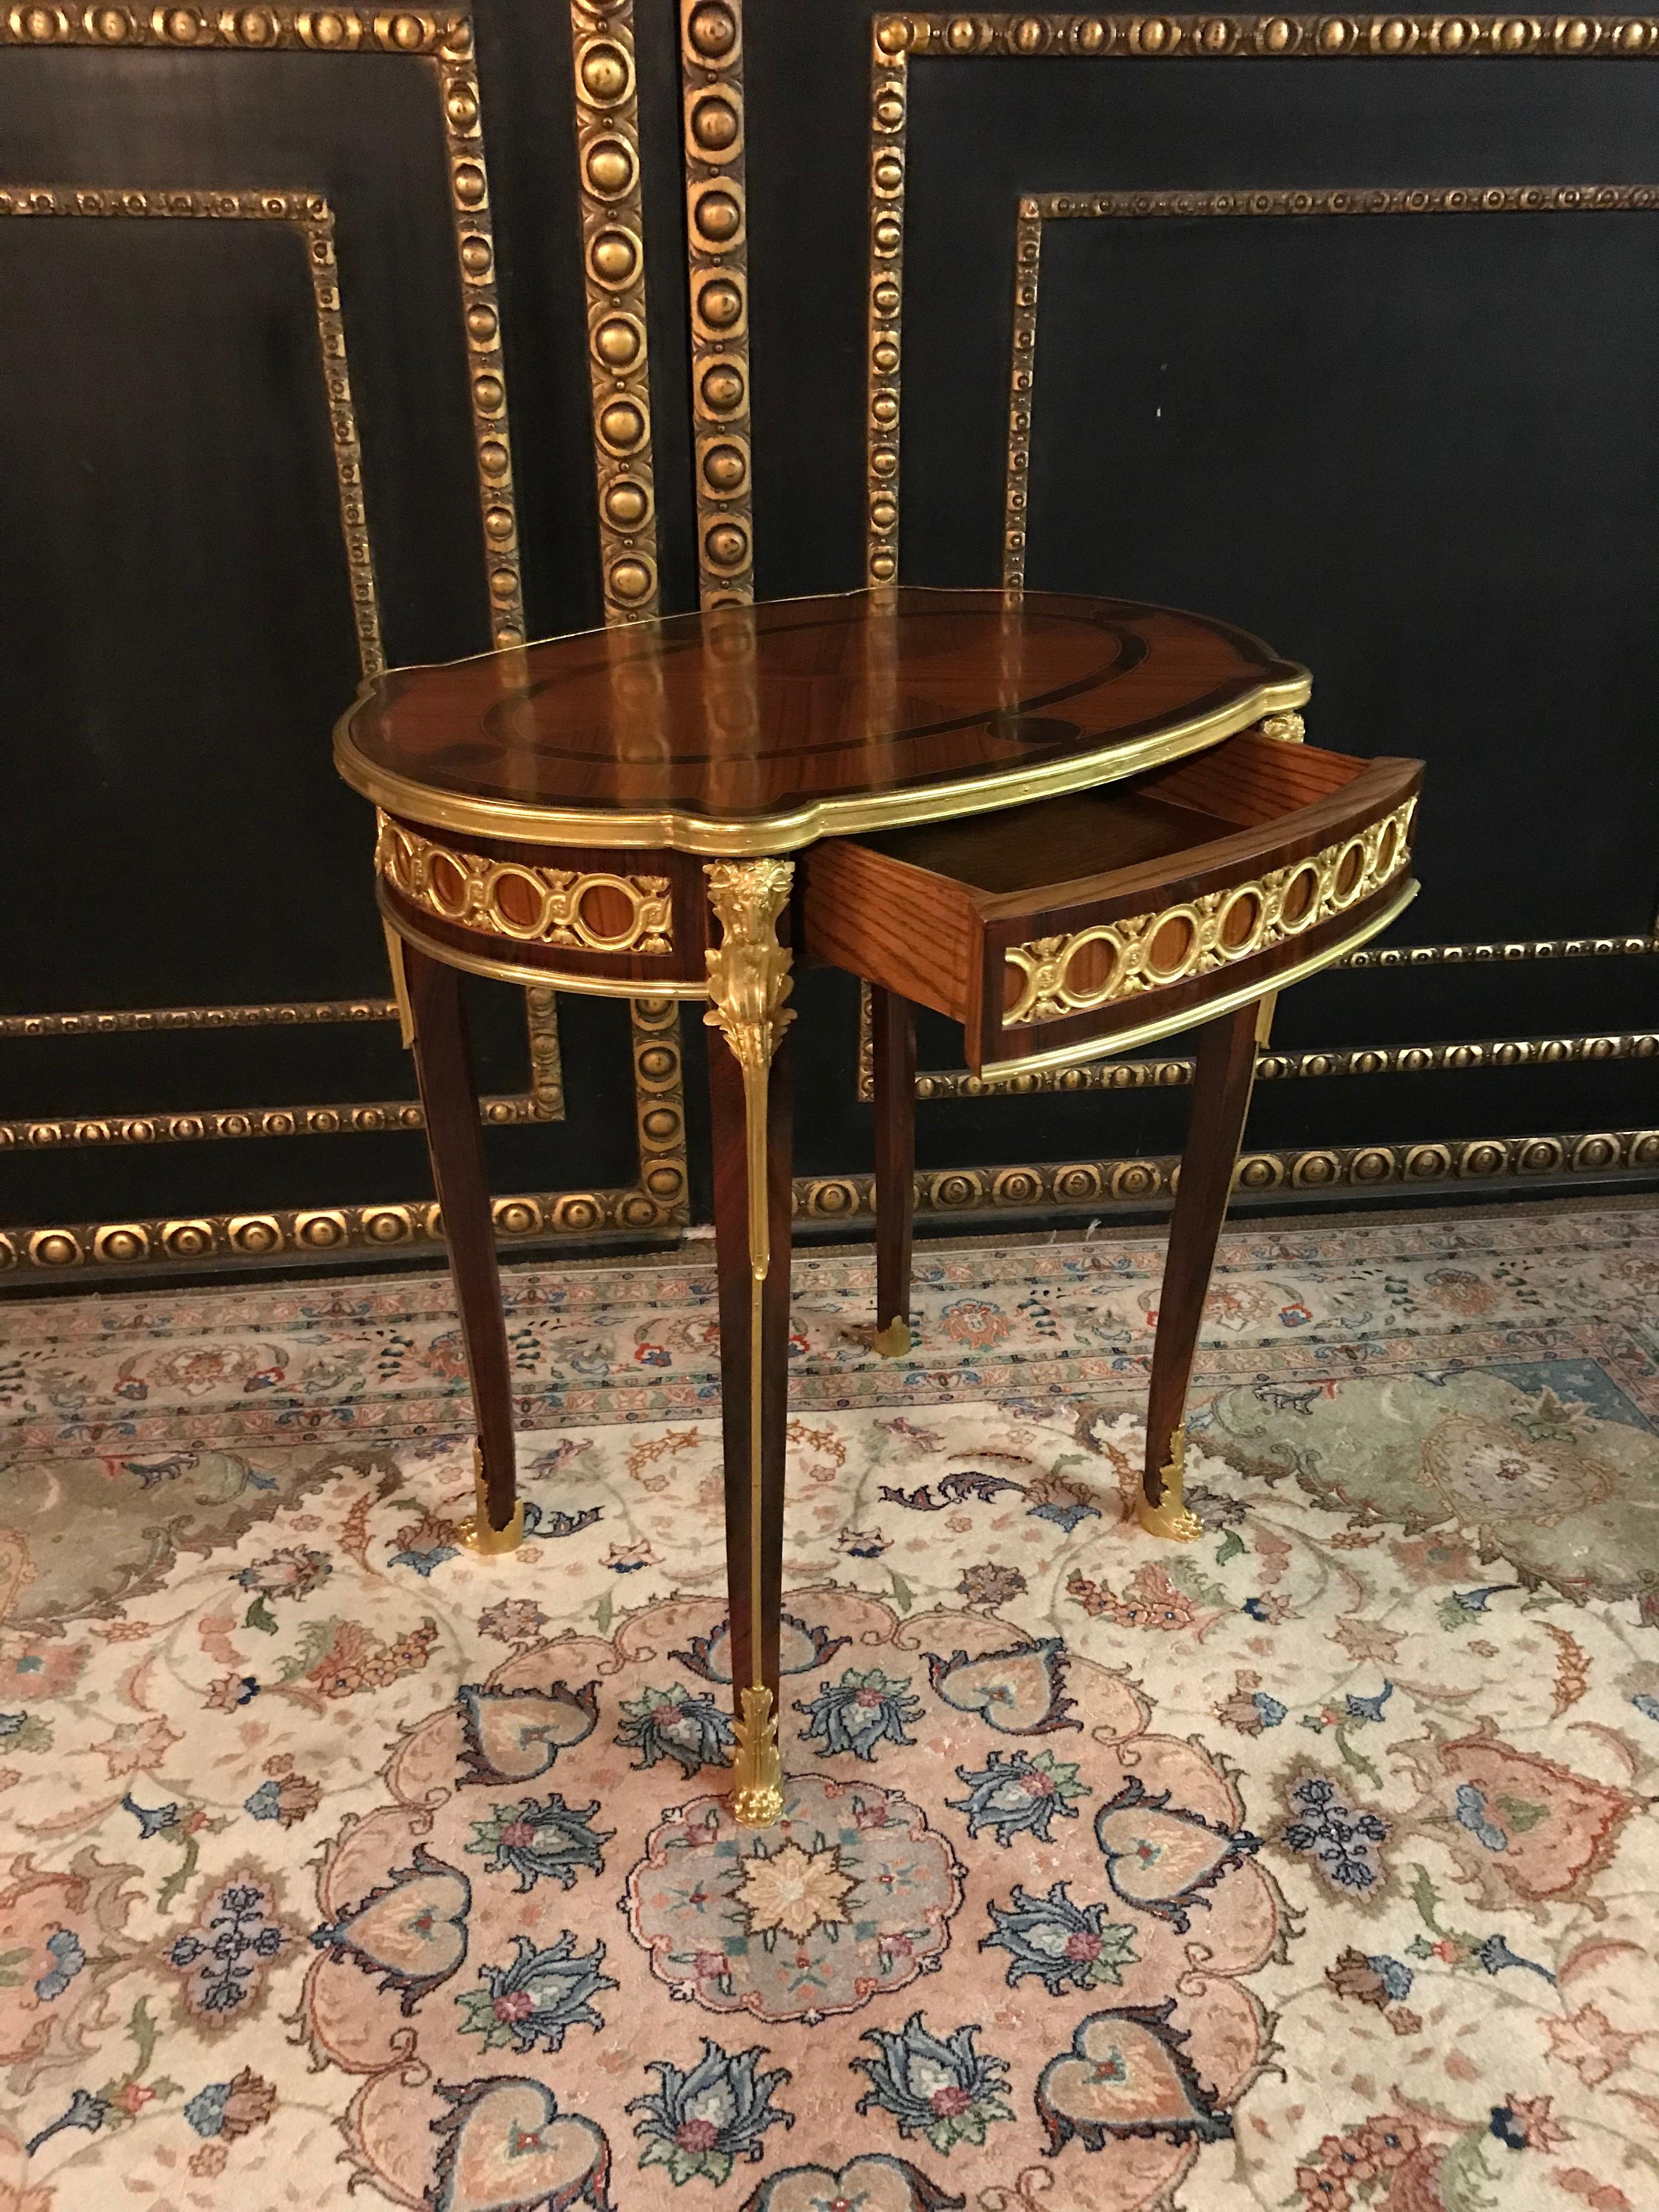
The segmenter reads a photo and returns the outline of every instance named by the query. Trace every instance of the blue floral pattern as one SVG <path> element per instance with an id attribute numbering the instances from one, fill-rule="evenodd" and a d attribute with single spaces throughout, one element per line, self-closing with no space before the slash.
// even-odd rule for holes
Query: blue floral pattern
<path id="1" fill-rule="evenodd" d="M 956 1772 L 969 1791 L 965 1799 L 945 1801 L 951 1809 L 965 1813 L 970 1841 L 988 1827 L 1001 1847 L 1009 1848 L 1015 1835 L 1030 1833 L 1047 1843 L 1055 1814 L 1073 1820 L 1079 1817 L 1072 1800 L 1093 1794 L 1091 1785 L 1080 1783 L 1079 1765 L 1060 1761 L 1048 1751 L 1033 1754 L 1020 1751 L 1011 1753 L 991 1753 L 984 1768 L 958 1767 Z"/>
<path id="2" fill-rule="evenodd" d="M 554 1791 L 543 1802 L 528 1796 L 517 1804 L 495 1804 L 489 1820 L 473 1821 L 474 1839 L 465 1846 L 467 1851 L 484 1856 L 489 1871 L 511 1870 L 519 1876 L 519 1890 L 528 1892 L 543 1878 L 556 1879 L 567 1890 L 574 1885 L 579 1869 L 586 1868 L 597 1875 L 603 1870 L 602 1844 L 613 1839 L 614 1831 L 596 1830 L 592 1823 L 599 1808 L 597 1799 L 582 1807 L 568 1806 L 561 1794 Z"/>
<path id="3" fill-rule="evenodd" d="M 990 2124 L 1014 2118 L 1006 2099 L 1008 2062 L 974 2048 L 978 2027 L 963 2025 L 942 2039 L 928 2032 L 920 2012 L 912 2014 L 897 2034 L 883 2029 L 867 2030 L 862 2039 L 875 2044 L 878 2056 L 851 2062 L 869 2078 L 871 2087 L 856 2102 L 861 2114 L 873 2106 L 892 2115 L 903 2138 L 924 2135 L 938 2152 L 948 2154 L 962 2142 L 982 2146 Z"/>
<path id="4" fill-rule="evenodd" d="M 758 2072 L 756 2063 L 767 2053 L 758 2045 L 732 2055 L 706 2038 L 699 2062 L 687 2069 L 665 2059 L 648 2062 L 659 2087 L 630 2101 L 626 2110 L 642 2113 L 634 2130 L 641 2140 L 641 2166 L 664 2166 L 676 2186 L 701 2176 L 719 2185 L 729 2178 L 738 2158 L 758 2161 L 764 2154 L 764 2132 L 773 2126 L 793 2127 L 794 2116 L 773 2104 L 773 2093 L 792 2077 L 785 2069 Z"/>
<path id="5" fill-rule="evenodd" d="M 54 1962 L 52 1967 L 34 1983 L 34 1994 L 41 2002 L 50 2002 L 63 1995 L 86 1963 L 86 1954 L 78 1936 L 70 1929 L 59 1927 L 46 1939 L 46 1948 Z"/>
<path id="6" fill-rule="evenodd" d="M 249 2008 L 267 1969 L 286 1948 L 288 1941 L 269 1889 L 254 1881 L 233 1881 L 210 1897 L 204 1912 L 190 1931 L 176 1938 L 165 1954 L 169 1965 L 184 1975 L 185 2004 L 200 2024 L 221 2024 Z"/>
<path id="7" fill-rule="evenodd" d="M 635 1698 L 623 1700 L 616 1742 L 641 1753 L 635 1764 L 640 1767 L 653 1767 L 665 1757 L 675 1760 L 688 1778 L 707 1765 L 728 1765 L 736 1739 L 732 1722 L 713 1693 L 692 1692 L 677 1682 L 662 1690 L 648 1689 Z"/>
<path id="8" fill-rule="evenodd" d="M 520 2054 L 529 2054 L 540 2042 L 550 2053 L 561 2050 L 568 2028 L 580 2023 L 599 2030 L 605 2024 L 590 2000 L 599 1992 L 619 1985 L 600 1971 L 606 1951 L 602 1942 L 585 1954 L 576 1951 L 574 1936 L 567 1929 L 550 1947 L 539 1948 L 523 1935 L 514 1936 L 514 1958 L 506 1966 L 481 1965 L 478 1971 L 483 1988 L 459 1994 L 455 2001 L 463 2014 L 462 2033 L 481 2035 L 484 2051 L 510 2043 Z"/>
<path id="9" fill-rule="evenodd" d="M 821 1759 L 849 1753 L 861 1761 L 872 1761 L 877 1744 L 885 1741 L 905 1747 L 912 1743 L 905 1725 L 921 1720 L 924 1709 L 920 1699 L 910 1693 L 910 1679 L 890 1677 L 880 1667 L 861 1671 L 848 1668 L 836 1685 L 824 1684 L 811 1702 L 796 1701 L 795 1711 L 807 1716 L 809 1726 L 798 1732 L 803 1740 L 819 1742 Z"/>
<path id="10" fill-rule="evenodd" d="M 1375 1812 L 1352 1808 L 1339 1799 L 1334 1784 L 1323 1775 L 1306 1775 L 1293 1784 L 1288 1795 L 1294 1815 L 1281 1826 L 1279 1839 L 1286 1848 L 1306 1857 L 1329 1884 L 1359 1897 L 1376 1889 L 1383 1874 L 1379 1851 L 1389 1835 L 1387 1823 Z"/>
<path id="11" fill-rule="evenodd" d="M 981 1951 L 1000 1948 L 1010 1955 L 1006 1980 L 1013 1988 L 1026 1976 L 1041 1979 L 1051 1996 L 1060 1996 L 1068 1982 L 1077 1990 L 1122 1983 L 1122 1968 L 1137 1961 L 1131 1924 L 1109 1922 L 1107 1903 L 1078 1905 L 1069 1898 L 1067 1883 L 1057 1881 L 1042 1898 L 1016 1885 L 1010 1907 L 988 1905 L 994 1933 L 980 1940 Z"/>

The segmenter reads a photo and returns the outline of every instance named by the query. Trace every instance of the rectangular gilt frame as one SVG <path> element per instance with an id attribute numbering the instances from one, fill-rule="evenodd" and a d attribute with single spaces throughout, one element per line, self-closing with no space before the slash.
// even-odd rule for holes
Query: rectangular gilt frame
<path id="1" fill-rule="evenodd" d="M 328 60 L 379 52 L 424 61 L 430 70 L 441 131 L 466 349 L 481 542 L 495 647 L 525 641 L 525 615 L 489 190 L 471 12 L 464 7 L 374 13 L 355 7 L 298 8 L 286 1 L 239 9 L 19 7 L 0 16 L 0 47 L 256 53 L 301 50 Z M 0 191 L 0 216 L 283 220 L 307 235 L 322 340 L 360 656 L 365 676 L 385 665 L 332 245 L 332 213 L 320 194 L 18 185 Z M 428 1200 L 23 1228 L 0 1233 L 0 1269 L 54 1274 L 89 1263 L 100 1269 L 421 1244 L 442 1239 L 437 1208 Z M 497 1232 L 506 1239 L 674 1229 L 689 1217 L 678 1012 L 670 1000 L 631 1001 L 631 1038 L 639 1167 L 635 1182 L 620 1189 L 523 1194 L 494 1201 Z M 423 1126 L 417 1103 L 397 1101 L 174 1113 L 31 1117 L 0 1125 L 0 1142 L 17 1149 L 382 1132 Z M 638 242 L 637 301 L 642 337 L 644 278 L 630 0 L 618 13 L 571 11 L 580 108 L 586 82 L 598 88 L 590 110 L 626 155 L 622 187 L 578 146 L 587 209 L 618 204 Z M 28 1014 L 0 1018 L 0 1039 L 398 1020 L 394 999 Z M 562 1119 L 565 1109 L 554 993 L 535 988 L 526 993 L 531 1089 L 483 1102 L 489 1125 Z M 597 373 L 605 303 L 617 301 L 604 255 L 587 254 L 592 345 Z M 651 513 L 647 406 L 644 420 L 646 526 L 631 542 L 644 547 L 655 592 L 654 520 Z M 325 252 L 333 305 L 325 308 L 319 252 Z M 643 391 L 643 345 L 629 387 Z M 596 454 L 601 412 L 596 380 Z M 624 315 L 635 303 L 621 287 Z"/>
<path id="2" fill-rule="evenodd" d="M 1066 58 L 1081 61 L 1345 58 L 1449 62 L 1473 55 L 1634 61 L 1659 58 L 1659 23 L 1648 17 L 998 14 L 878 13 L 871 21 L 866 448 L 866 581 L 873 586 L 897 581 L 907 138 L 912 59 Z M 1209 215 L 1280 216 L 1615 210 L 1659 207 L 1656 187 L 1561 185 L 1472 190 L 1076 192 L 1022 197 L 1017 229 L 1003 562 L 1005 588 L 1024 588 L 1025 545 L 1024 475 L 1029 459 L 1042 224 L 1048 219 Z M 1651 1171 L 1659 1163 L 1659 1131 L 1632 1131 L 1250 1153 L 1240 1164 L 1241 1188 L 1307 1189 L 1459 1177 Z M 1262 1053 L 1257 1071 L 1265 1079 L 1528 1066 L 1654 1056 L 1659 1036 L 1643 1033 L 1452 1041 L 1422 1045 Z M 1174 1162 L 1146 1159 L 951 1171 L 917 1178 L 921 1210 L 947 1212 L 1168 1200 Z M 1341 963 L 1349 969 L 1626 957 L 1659 954 L 1659 919 L 1648 936 L 1370 948 Z M 1103 1061 L 994 1086 L 1024 1092 L 1167 1086 L 1191 1081 L 1190 1058 Z M 830 1219 L 865 1211 L 872 1200 L 866 1177 L 802 1180 L 796 1191 L 802 1212 Z M 918 1101 L 988 1095 L 993 1087 L 959 1069 L 918 1073 Z M 872 1097 L 868 991 L 861 993 L 857 1093 Z"/>

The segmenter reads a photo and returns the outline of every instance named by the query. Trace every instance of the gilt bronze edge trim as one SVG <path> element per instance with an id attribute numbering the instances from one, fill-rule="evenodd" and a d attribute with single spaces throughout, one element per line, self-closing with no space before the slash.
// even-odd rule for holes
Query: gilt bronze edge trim
<path id="1" fill-rule="evenodd" d="M 981 1081 L 998 1086 L 1014 1076 L 1064 1068 L 1101 1057 L 1104 1052 L 1127 1051 L 1192 1028 L 1199 1022 L 1212 1020 L 1263 997 L 1268 990 L 1280 991 L 1328 967 L 1389 927 L 1416 897 L 1419 886 L 1414 878 L 1356 930 L 1265 980 L 1257 976 L 1205 1000 L 1200 1008 L 1187 1007 L 1115 1033 L 1109 1040 L 1094 1039 L 1008 1060 L 986 1063 L 977 1073 Z"/>
<path id="2" fill-rule="evenodd" d="M 470 6 L 380 11 L 344 3 L 320 9 L 297 7 L 289 0 L 264 0 L 243 9 L 183 6 L 163 9 L 115 4 L 71 8 L 56 4 L 15 7 L 0 19 L 0 46 L 160 49 L 252 52 L 300 50 L 330 57 L 380 52 L 415 58 L 468 60 L 473 52 L 472 11 Z"/>
<path id="3" fill-rule="evenodd" d="M 0 1041 L 58 1036 L 168 1033 L 245 1027 L 285 1026 L 398 1020 L 399 1015 L 395 998 L 190 1006 L 176 1007 L 69 1011 L 42 1014 L 21 1014 L 0 1017 Z"/>
<path id="4" fill-rule="evenodd" d="M 402 939 L 434 959 L 476 975 L 524 985 L 538 986 L 560 993 L 631 1000 L 701 1000 L 709 996 L 707 983 L 661 979 L 613 978 L 556 972 L 520 963 L 460 950 L 413 927 L 404 915 L 395 911 L 376 888 L 381 915 Z"/>
<path id="5" fill-rule="evenodd" d="M 432 1200 L 143 1218 L 110 1223 L 14 1228 L 0 1231 L 0 1273 L 23 1267 L 44 1274 L 63 1274 L 80 1266 L 195 1265 L 209 1260 L 292 1258 L 340 1250 L 391 1251 L 443 1243 L 441 1209 Z M 672 1230 L 682 1224 L 678 1208 L 654 1200 L 636 1185 L 619 1188 L 553 1194 L 520 1194 L 492 1200 L 492 1218 L 498 1239 L 509 1244 L 543 1236 L 591 1236 L 608 1231 Z"/>
<path id="6" fill-rule="evenodd" d="M 763 858 L 793 851 L 823 838 L 951 819 L 1101 786 L 1183 757 L 1253 726 L 1266 714 L 1303 706 L 1310 695 L 1311 679 L 1304 672 L 1296 678 L 1258 685 L 1228 706 L 1133 741 L 1040 768 L 983 773 L 956 782 L 851 799 L 830 799 L 748 823 L 723 821 L 674 810 L 641 812 L 541 809 L 440 792 L 367 761 L 356 750 L 343 721 L 336 731 L 335 757 L 340 774 L 351 787 L 397 817 L 426 826 L 531 843 L 679 850 L 718 859 Z"/>
<path id="7" fill-rule="evenodd" d="M 1288 1050 L 1267 1047 L 1258 1053 L 1255 1076 L 1260 1081 L 1460 1072 L 1492 1072 L 1659 1058 L 1659 1031 L 1632 1031 L 1518 1039 L 1468 1039 L 1399 1046 L 1349 1046 Z M 998 1084 L 963 1070 L 921 1071 L 915 1078 L 917 1103 L 988 1097 L 1001 1090 L 1021 1095 L 1182 1087 L 1192 1083 L 1195 1062 L 1189 1054 L 1149 1060 L 1102 1059 Z M 859 1094 L 867 1103 L 868 1088 Z"/>
<path id="8" fill-rule="evenodd" d="M 478 854 L 443 844 L 382 812 L 379 817 L 374 863 L 378 878 L 408 906 L 470 933 L 513 945 L 645 959 L 668 959 L 674 956 L 672 885 L 668 877 L 622 874 L 608 869 L 564 867 Z M 606 937 L 595 933 L 581 911 L 589 894 L 608 889 L 629 901 L 631 918 L 626 930 Z M 502 913 L 498 890 L 509 878 L 538 902 L 535 915 L 522 922 Z M 442 861 L 463 881 L 463 903 L 455 912 L 443 906 L 433 880 L 434 867 Z"/>
<path id="9" fill-rule="evenodd" d="M 1324 14 L 1241 16 L 1191 14 L 952 12 L 877 10 L 872 16 L 872 48 L 880 65 L 901 65 L 906 58 L 1133 59 L 1201 58 L 1454 58 L 1481 54 L 1488 58 L 1647 58 L 1659 52 L 1659 22 L 1652 16 Z"/>
<path id="10" fill-rule="evenodd" d="M 1003 947 L 1003 963 L 1020 978 L 1018 997 L 1000 1012 L 1000 1030 L 1038 1029 L 1127 1004 L 1141 994 L 1154 994 L 1244 963 L 1304 936 L 1312 937 L 1381 892 L 1410 868 L 1410 841 L 1419 800 L 1417 792 L 1391 810 L 1311 854 L 1155 908 Z M 1104 986 L 1078 991 L 1067 982 L 1072 961 L 1091 944 L 1109 946 L 1114 963 Z M 1159 933 L 1173 923 L 1188 931 L 1184 963 L 1158 970 L 1150 963 Z M 1287 920 L 1283 905 L 1291 886 L 1305 875 L 1314 878 L 1310 902 L 1299 919 Z M 1227 938 L 1226 920 L 1245 899 L 1254 904 L 1255 921 L 1236 943 Z M 1358 853 L 1358 872 L 1346 892 L 1341 889 L 1340 869 Z"/>
<path id="11" fill-rule="evenodd" d="M 1659 1176 L 1659 1129 L 1626 1130 L 1251 1151 L 1240 1154 L 1235 1190 L 1257 1195 L 1275 1190 L 1324 1190 L 1593 1173 Z M 1001 1212 L 1141 1206 L 1170 1199 L 1181 1157 L 1174 1154 L 925 1171 L 915 1179 L 917 1215 L 982 1220 Z M 813 1223 L 848 1221 L 874 1215 L 873 1176 L 858 1174 L 797 1178 L 793 1187 L 796 1219 Z"/>
<path id="12" fill-rule="evenodd" d="M 1404 186 L 1175 188 L 1067 191 L 1020 195 L 1020 221 L 1141 220 L 1180 217 L 1231 218 L 1390 216 L 1444 214 L 1520 214 L 1613 212 L 1659 209 L 1659 185 L 1583 184 L 1486 186 Z"/>
<path id="13" fill-rule="evenodd" d="M 0 1121 L 0 1154 L 16 1150 L 301 1136 L 398 1133 L 423 1128 L 420 1106 L 413 1101 L 369 1101 L 281 1107 L 19 1117 Z M 1439 1073 L 1502 1072 L 1659 1058 L 1659 1031 L 1637 1030 L 1520 1038 L 1465 1039 L 1412 1044 L 1264 1049 L 1258 1055 L 1255 1073 L 1260 1081 Z M 989 1096 L 1007 1089 L 1016 1094 L 1182 1087 L 1191 1082 L 1194 1066 L 1190 1054 L 1133 1061 L 1113 1055 L 1045 1073 L 1065 1079 L 1048 1083 L 1029 1073 L 1002 1084 L 965 1070 L 925 1071 L 916 1077 L 918 1103 Z M 563 1118 L 563 1106 L 534 1090 L 487 1096 L 479 1102 L 484 1127 L 515 1126 Z"/>

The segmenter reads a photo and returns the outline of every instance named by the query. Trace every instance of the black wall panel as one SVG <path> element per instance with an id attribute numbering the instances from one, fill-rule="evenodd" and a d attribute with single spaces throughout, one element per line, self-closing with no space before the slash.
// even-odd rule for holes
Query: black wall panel
<path id="1" fill-rule="evenodd" d="M 1659 329 L 1659 211 L 1052 219 L 1043 224 L 1027 524 L 1029 586 L 1106 590 L 1227 613 L 1313 669 L 1310 740 L 1359 754 L 1420 753 L 1430 763 L 1419 849 L 1424 893 L 1392 937 L 1413 943 L 1650 936 L 1659 890 L 1654 613 L 1659 575 L 1659 443 L 1646 403 Z M 1025 194 L 1659 183 L 1659 69 L 1564 58 L 1161 58 L 939 54 L 908 61 L 903 258 L 901 574 L 913 582 L 995 585 L 1001 572 L 1018 208 Z M 749 27 L 759 556 L 766 593 L 852 586 L 863 577 L 870 13 L 830 6 L 760 13 Z M 1275 1041 L 1301 1049 L 1650 1030 L 1659 1025 L 1659 963 L 1621 957 L 1339 974 L 1287 997 Z M 1629 1060 L 1261 1085 L 1250 1141 L 1285 1146 L 1643 1127 L 1652 1116 L 1650 1064 Z M 924 1103 L 919 1157 L 928 1168 L 1178 1149 L 1184 1109 L 1180 1091 Z M 942 1024 L 923 1038 L 923 1066 L 959 1066 Z M 831 1117 L 851 1073 L 839 1071 L 805 1109 Z M 829 1120 L 805 1136 L 816 1158 L 837 1150 Z"/>
<path id="2" fill-rule="evenodd" d="M 1028 520 L 1028 581 L 1170 599 L 1245 623 L 1313 668 L 1315 743 L 1427 757 L 1419 901 L 1395 936 L 1416 944 L 1650 937 L 1658 892 L 1653 607 L 1659 603 L 1659 437 L 1648 394 L 1659 340 L 1659 210 L 1049 220 L 1043 226 Z M 359 673 L 323 366 L 302 232 L 276 221 L 0 216 L 0 762 L 8 823 L 0 1014 L 385 997 L 366 809 L 332 775 L 328 734 Z M 914 57 L 909 64 L 905 210 L 902 572 L 913 581 L 995 583 L 1000 574 L 1018 208 L 1029 193 L 1659 184 L 1659 60 Z M 438 659 L 485 647 L 490 619 L 444 124 L 435 60 L 392 52 L 106 51 L 0 43 L 0 190 L 314 191 L 329 201 L 383 637 L 391 660 Z M 866 0 L 750 0 L 744 27 L 757 591 L 769 597 L 858 586 L 864 577 L 872 12 Z M 484 0 L 476 21 L 527 629 L 539 635 L 602 619 L 568 9 Z M 0 1123 L 408 1099 L 413 1083 L 388 1021 L 0 1039 Z M 429 1188 L 417 1134 L 391 1131 L 242 1140 L 0 1146 L 0 1229 L 422 1199 Z M 1285 998 L 1274 1041 L 1285 1052 L 1659 1031 L 1659 961 L 1643 954 L 1382 968 L 1323 976 Z M 1263 1082 L 1250 1141 L 1285 1149 L 1646 1127 L 1652 1061 L 1579 1047 L 1562 1064 Z M 634 0 L 659 568 L 665 610 L 696 602 L 678 24 L 675 0 Z M 1186 1093 L 1152 1087 L 921 1103 L 919 1158 L 927 1171 L 1177 1149 Z M 497 1189 L 619 1188 L 637 1173 L 626 1010 L 562 1001 L 565 1116 L 490 1132 Z M 858 993 L 845 977 L 799 979 L 799 1173 L 812 1183 L 869 1170 L 870 1109 L 857 1098 Z M 475 994 L 484 1087 L 520 1095 L 530 1078 L 522 996 L 492 986 Z M 923 1067 L 959 1066 L 956 1033 L 927 1019 Z M 694 1154 L 702 1054 L 692 1012 L 684 1066 Z"/>

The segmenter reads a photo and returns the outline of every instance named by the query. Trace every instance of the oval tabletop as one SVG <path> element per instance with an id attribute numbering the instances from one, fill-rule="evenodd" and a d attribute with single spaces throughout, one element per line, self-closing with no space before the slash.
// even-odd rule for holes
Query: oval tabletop
<path id="1" fill-rule="evenodd" d="M 1109 781 L 1199 749 L 1307 699 L 1309 676 L 1246 633 L 1210 618 L 1144 605 L 1068 594 L 902 587 L 761 604 L 620 625 L 439 665 L 398 669 L 368 683 L 336 731 L 336 759 L 344 779 L 392 814 L 426 824 L 521 841 L 662 848 L 726 855 L 787 852 L 823 836 L 943 818 Z"/>

